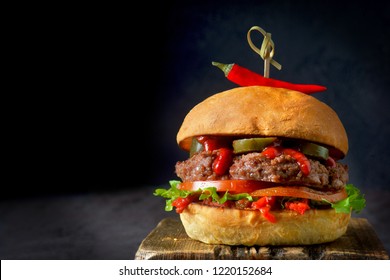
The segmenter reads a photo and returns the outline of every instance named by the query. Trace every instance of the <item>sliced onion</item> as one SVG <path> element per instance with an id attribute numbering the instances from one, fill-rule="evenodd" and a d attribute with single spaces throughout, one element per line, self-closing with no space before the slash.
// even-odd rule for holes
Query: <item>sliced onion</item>
<path id="1" fill-rule="evenodd" d="M 283 186 L 279 187 L 273 187 L 269 188 L 259 189 L 249 194 L 253 197 L 268 196 L 285 196 L 290 197 L 305 198 L 313 200 L 321 201 L 324 199 L 332 203 L 342 200 L 348 197 L 348 195 L 345 189 L 335 192 L 325 192 L 308 188 L 309 187 L 286 187 Z"/>

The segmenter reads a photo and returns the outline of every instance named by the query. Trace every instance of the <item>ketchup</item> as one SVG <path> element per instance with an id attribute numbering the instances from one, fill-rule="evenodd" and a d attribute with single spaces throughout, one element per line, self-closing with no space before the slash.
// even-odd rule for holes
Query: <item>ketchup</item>
<path id="1" fill-rule="evenodd" d="M 221 176 L 227 172 L 232 162 L 233 158 L 233 151 L 231 147 L 231 143 L 229 139 L 224 137 L 208 136 L 201 136 L 197 138 L 198 142 L 204 146 L 204 150 L 207 151 L 219 150 L 218 156 L 214 161 L 212 166 L 213 170 L 216 174 Z M 310 163 L 306 156 L 302 153 L 294 149 L 288 148 L 284 148 L 280 146 L 268 146 L 261 152 L 269 159 L 273 159 L 281 154 L 288 155 L 294 158 L 297 162 L 303 175 L 307 177 L 310 173 L 311 168 Z"/>
<path id="2" fill-rule="evenodd" d="M 228 137 L 208 136 L 199 136 L 198 138 L 197 136 L 197 141 L 203 145 L 205 151 L 211 151 L 216 150 L 220 148 L 231 148 L 231 141 Z"/>
<path id="3" fill-rule="evenodd" d="M 262 153 L 264 155 L 269 159 L 273 159 L 281 154 L 288 155 L 294 158 L 297 162 L 303 175 L 307 177 L 310 173 L 311 168 L 310 163 L 306 156 L 302 153 L 294 149 L 289 148 L 285 148 L 278 146 L 269 146 L 264 149 Z"/>
<path id="4" fill-rule="evenodd" d="M 225 174 L 228 170 L 233 160 L 233 151 L 230 146 L 231 141 L 229 139 L 225 138 L 209 136 L 201 136 L 197 138 L 198 142 L 204 146 L 204 150 L 207 151 L 219 150 L 218 155 L 215 159 L 212 165 L 213 170 L 217 175 L 221 176 Z"/>
<path id="5" fill-rule="evenodd" d="M 233 160 L 233 151 L 229 149 L 225 148 L 220 148 L 219 151 L 219 153 L 217 157 L 214 161 L 212 166 L 213 170 L 216 174 L 221 176 L 227 172 Z"/>

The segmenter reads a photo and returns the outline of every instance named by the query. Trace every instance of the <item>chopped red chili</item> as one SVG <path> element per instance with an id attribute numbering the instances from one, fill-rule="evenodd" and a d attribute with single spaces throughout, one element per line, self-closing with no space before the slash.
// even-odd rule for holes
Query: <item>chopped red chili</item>
<path id="1" fill-rule="evenodd" d="M 176 199 L 172 202 L 172 206 L 176 207 L 176 212 L 178 213 L 182 213 L 187 206 L 191 203 L 197 199 L 197 197 L 193 196 L 188 196 L 184 198 L 180 197 Z"/>
<path id="2" fill-rule="evenodd" d="M 310 162 L 304 154 L 296 150 L 289 148 L 285 148 L 273 146 L 267 146 L 262 152 L 263 155 L 270 159 L 273 159 L 278 156 L 282 154 L 288 155 L 295 159 L 297 162 L 303 175 L 308 176 L 310 173 L 311 167 Z"/>
<path id="3" fill-rule="evenodd" d="M 310 207 L 308 204 L 308 199 L 303 199 L 300 201 L 296 201 L 286 202 L 285 204 L 285 208 L 291 210 L 295 211 L 302 215 L 306 212 L 305 211 L 310 209 Z"/>
<path id="4" fill-rule="evenodd" d="M 317 92 L 325 91 L 327 88 L 323 86 L 319 85 L 309 84 L 296 84 L 288 82 L 265 77 L 261 75 L 239 65 L 234 63 L 232 64 L 224 64 L 217 62 L 212 62 L 212 66 L 213 65 L 221 69 L 229 80 L 235 83 L 240 86 L 253 86 L 255 85 L 266 86 L 284 88 L 298 91 L 303 93 L 310 94 Z"/>
<path id="5" fill-rule="evenodd" d="M 275 204 L 276 198 L 272 196 L 271 197 L 267 197 L 266 196 L 262 197 L 258 200 L 252 203 L 252 204 L 251 208 L 254 209 L 259 210 L 263 217 L 267 219 L 269 221 L 273 223 L 277 222 L 276 221 L 276 219 L 274 215 L 270 213 L 270 211 L 273 205 Z"/>

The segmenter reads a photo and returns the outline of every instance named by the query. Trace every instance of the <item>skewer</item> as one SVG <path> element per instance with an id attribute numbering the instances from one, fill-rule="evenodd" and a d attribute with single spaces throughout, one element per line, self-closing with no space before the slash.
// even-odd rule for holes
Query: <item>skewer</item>
<path id="1" fill-rule="evenodd" d="M 279 70 L 281 70 L 282 66 L 277 62 L 273 59 L 274 51 L 274 44 L 271 38 L 271 33 L 268 33 L 260 27 L 258 26 L 254 26 L 249 29 L 249 30 L 247 34 L 247 39 L 249 44 L 253 51 L 254 51 L 261 56 L 260 57 L 264 60 L 264 77 L 265 77 L 269 78 L 270 72 L 270 64 L 271 64 Z M 251 32 L 254 30 L 259 31 L 264 37 L 261 48 L 260 49 L 256 47 L 253 43 L 251 39 Z"/>

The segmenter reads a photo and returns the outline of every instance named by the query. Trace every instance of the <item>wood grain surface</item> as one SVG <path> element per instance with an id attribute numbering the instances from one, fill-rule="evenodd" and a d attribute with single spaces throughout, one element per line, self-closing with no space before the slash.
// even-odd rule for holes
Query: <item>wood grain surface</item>
<path id="1" fill-rule="evenodd" d="M 166 218 L 161 221 L 146 237 L 141 243 L 135 255 L 135 259 L 140 260 L 165 259 L 169 260 L 178 259 L 188 259 L 192 260 L 201 259 L 219 260 L 222 259 L 235 259 L 239 260 L 248 259 L 283 260 L 325 260 L 362 259 L 366 260 L 371 259 L 389 259 L 385 249 L 368 220 L 363 218 L 352 218 L 346 233 L 336 241 L 324 244 L 305 246 L 254 246 L 250 247 L 242 246 L 212 245 L 193 240 L 188 237 L 179 219 L 171 218 Z"/>

